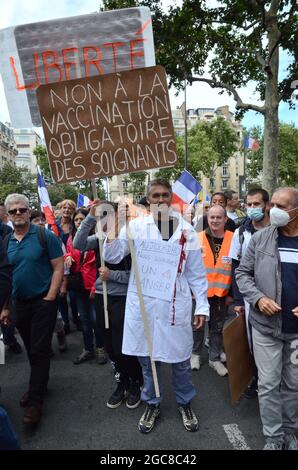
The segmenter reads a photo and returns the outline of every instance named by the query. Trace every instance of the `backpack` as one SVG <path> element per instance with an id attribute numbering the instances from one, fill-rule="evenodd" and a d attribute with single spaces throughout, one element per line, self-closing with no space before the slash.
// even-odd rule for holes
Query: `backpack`
<path id="1" fill-rule="evenodd" d="M 239 234 L 238 232 L 239 237 L 240 249 L 238 256 L 238 260 L 240 261 L 242 257 L 243 246 L 244 240 L 244 236 L 245 228 L 243 223 L 239 228 Z"/>
<path id="2" fill-rule="evenodd" d="M 48 257 L 48 250 L 46 237 L 45 230 L 46 230 L 44 226 L 37 225 L 37 234 L 38 240 L 40 245 L 47 255 Z M 7 253 L 8 246 L 13 232 L 11 232 L 4 238 L 3 243 L 5 250 Z"/>

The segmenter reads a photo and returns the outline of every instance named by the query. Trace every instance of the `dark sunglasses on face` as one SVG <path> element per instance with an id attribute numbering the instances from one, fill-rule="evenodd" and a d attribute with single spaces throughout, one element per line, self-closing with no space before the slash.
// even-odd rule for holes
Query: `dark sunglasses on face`
<path id="1" fill-rule="evenodd" d="M 16 209 L 8 210 L 8 214 L 11 215 L 16 215 L 18 213 L 23 214 L 27 212 L 28 210 L 28 208 L 18 208 Z"/>
<path id="2" fill-rule="evenodd" d="M 171 194 L 168 192 L 164 192 L 166 193 L 154 193 L 150 196 L 154 199 L 161 198 L 159 197 L 165 198 L 169 198 Z"/>

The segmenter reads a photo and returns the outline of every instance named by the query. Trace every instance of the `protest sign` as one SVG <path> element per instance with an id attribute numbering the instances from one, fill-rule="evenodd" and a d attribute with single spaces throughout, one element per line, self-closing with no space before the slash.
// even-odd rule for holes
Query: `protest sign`
<path id="1" fill-rule="evenodd" d="M 151 14 L 149 8 L 143 7 L 132 8 L 109 11 L 16 26 L 0 30 L 0 69 L 5 91 L 11 122 L 14 127 L 26 127 L 41 126 L 40 117 L 36 97 L 36 90 L 40 85 L 78 78 L 136 69 L 155 65 L 155 60 Z"/>
<path id="2" fill-rule="evenodd" d="M 230 389 L 231 403 L 234 404 L 239 400 L 245 389 L 254 375 L 255 371 L 255 365 L 249 349 L 246 327 L 244 315 L 240 315 L 235 318 L 227 325 L 223 328 L 223 334 L 224 346 L 227 358 L 228 376 Z"/>
<path id="3" fill-rule="evenodd" d="M 135 254 L 138 267 L 141 286 L 143 295 L 168 301 L 172 300 L 181 251 L 181 246 L 163 241 L 155 240 L 135 240 Z M 137 293 L 137 284 L 133 272 L 129 285 L 129 291 Z"/>
<path id="4" fill-rule="evenodd" d="M 37 94 L 52 176 L 55 182 L 59 183 L 103 177 L 147 170 L 153 168 L 173 166 L 177 160 L 176 148 L 165 69 L 159 66 L 137 70 L 62 82 L 39 87 Z"/>

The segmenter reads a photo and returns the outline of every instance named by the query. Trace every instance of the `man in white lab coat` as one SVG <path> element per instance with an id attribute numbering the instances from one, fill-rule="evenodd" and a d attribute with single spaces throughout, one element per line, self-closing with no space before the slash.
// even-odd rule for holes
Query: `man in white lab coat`
<path id="1" fill-rule="evenodd" d="M 171 209 L 172 191 L 170 184 L 164 179 L 151 180 L 147 190 L 147 200 L 150 205 L 150 214 L 134 219 L 128 224 L 135 248 L 144 240 L 164 246 L 163 259 L 172 244 L 179 248 L 177 257 L 178 261 L 174 268 L 176 273 L 168 300 L 161 299 L 157 289 L 150 296 L 143 293 L 144 302 L 152 341 L 152 358 L 156 364 L 158 380 L 161 393 L 161 397 L 156 398 L 148 346 L 146 341 L 139 300 L 135 287 L 134 272 L 132 268 L 129 284 L 126 306 L 124 332 L 122 351 L 125 354 L 138 356 L 142 369 L 144 381 L 141 399 L 148 404 L 138 424 L 139 431 L 146 434 L 153 429 L 156 420 L 160 414 L 160 404 L 162 397 L 162 389 L 160 367 L 162 362 L 172 363 L 172 384 L 184 426 L 189 432 L 198 431 L 198 420 L 189 404 L 196 394 L 192 379 L 190 363 L 193 341 L 191 320 L 192 306 L 192 292 L 196 300 L 196 304 L 194 324 L 196 328 L 203 328 L 205 319 L 209 317 L 209 307 L 207 299 L 207 283 L 205 269 L 202 262 L 200 249 L 194 229 L 176 212 Z M 118 227 L 117 223 L 114 236 L 109 235 L 104 244 L 104 257 L 107 262 L 118 263 L 130 252 L 126 226 Z M 157 270 L 159 279 L 162 279 L 162 273 Z M 159 262 L 154 264 L 159 268 Z M 120 206 L 119 213 L 123 212 Z"/>

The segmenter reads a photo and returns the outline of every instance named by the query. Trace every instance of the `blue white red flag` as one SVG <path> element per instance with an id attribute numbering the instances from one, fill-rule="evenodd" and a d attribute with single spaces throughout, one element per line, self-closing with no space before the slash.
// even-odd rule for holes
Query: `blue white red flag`
<path id="1" fill-rule="evenodd" d="M 92 204 L 92 201 L 86 196 L 80 193 L 79 192 L 77 199 L 77 206 L 78 208 L 83 207 L 87 207 Z"/>
<path id="2" fill-rule="evenodd" d="M 187 205 L 191 203 L 198 195 L 201 192 L 202 188 L 199 182 L 185 169 L 172 187 L 173 195 L 172 204 L 178 205 L 183 209 Z"/>
<path id="3" fill-rule="evenodd" d="M 46 219 L 47 225 L 48 223 L 50 227 L 53 232 L 58 236 L 58 230 L 55 219 L 48 193 L 42 174 L 41 170 L 39 166 L 37 166 L 38 188 L 38 193 L 42 212 L 44 212 Z"/>
<path id="4" fill-rule="evenodd" d="M 257 139 L 250 137 L 247 135 L 245 135 L 244 140 L 244 148 L 247 149 L 255 151 L 259 150 L 260 146 L 259 142 Z"/>

